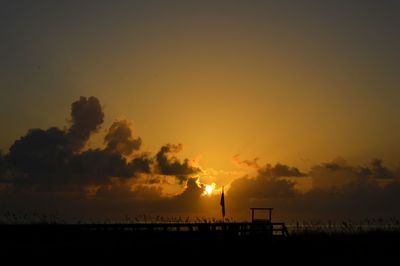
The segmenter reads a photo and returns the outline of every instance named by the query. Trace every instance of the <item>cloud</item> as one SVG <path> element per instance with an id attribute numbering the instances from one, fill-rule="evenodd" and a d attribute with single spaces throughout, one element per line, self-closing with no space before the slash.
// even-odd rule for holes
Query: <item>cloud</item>
<path id="1" fill-rule="evenodd" d="M 10 168 L 12 180 L 15 184 L 20 185 L 46 184 L 48 185 L 69 183 L 73 175 L 77 174 L 78 165 L 85 165 L 87 168 L 88 157 L 93 156 L 96 152 L 93 151 L 88 154 L 79 154 L 79 152 L 84 146 L 89 139 L 91 134 L 99 129 L 104 119 L 104 115 L 99 100 L 94 97 L 82 97 L 77 101 L 73 102 L 71 106 L 71 125 L 67 130 L 63 130 L 56 127 L 51 127 L 47 130 L 39 129 L 31 129 L 11 146 L 9 152 L 6 156 L 7 163 Z M 101 151 L 97 151 L 97 158 L 104 157 Z M 92 165 L 94 169 L 98 165 Z M 85 172 L 85 167 L 81 167 Z M 113 161 L 116 161 L 114 155 Z M 77 163 L 80 160 L 84 161 Z"/>
<path id="2" fill-rule="evenodd" d="M 265 167 L 260 169 L 255 177 L 250 177 L 246 176 L 234 180 L 231 184 L 229 192 L 229 196 L 233 198 L 235 202 L 239 203 L 238 206 L 243 206 L 243 203 L 247 204 L 251 201 L 255 199 L 287 198 L 295 196 L 298 193 L 295 189 L 295 182 L 278 177 L 295 176 L 299 176 L 303 174 L 296 168 L 292 168 L 278 163 L 274 168 L 269 163 Z"/>
<path id="3" fill-rule="evenodd" d="M 156 186 L 140 184 L 136 184 L 127 180 L 118 180 L 120 181 L 114 182 L 112 186 L 101 186 L 95 195 L 96 196 L 92 199 L 112 202 L 116 200 L 120 200 L 120 202 L 127 201 L 125 202 L 145 201 L 156 201 L 161 199 L 162 195 L 162 189 L 160 186 Z"/>
<path id="4" fill-rule="evenodd" d="M 55 178 L 62 179 L 68 172 L 67 162 L 72 156 L 72 151 L 70 148 L 65 132 L 55 127 L 53 127 L 46 130 L 38 129 L 30 129 L 27 134 L 16 141 L 14 143 L 10 148 L 9 153 L 5 156 L 11 171 L 14 177 L 13 181 L 17 183 L 27 183 L 31 184 L 37 182 L 49 182 L 56 181 Z"/>
<path id="5" fill-rule="evenodd" d="M 219 215 L 219 195 L 203 196 L 204 188 L 193 176 L 202 171 L 199 167 L 192 165 L 188 159 L 179 160 L 176 154 L 181 151 L 182 145 L 167 144 L 161 147 L 155 155 L 141 151 L 142 139 L 133 135 L 131 124 L 125 120 L 114 121 L 104 136 L 104 147 L 85 149 L 92 134 L 102 126 L 104 115 L 99 100 L 94 97 L 82 97 L 71 105 L 71 127 L 64 129 L 53 127 L 46 129 L 31 129 L 23 136 L 14 142 L 7 153 L 0 155 L 0 209 L 41 209 L 45 211 L 60 211 L 66 215 L 99 216 L 115 217 L 119 215 L 145 213 L 171 214 L 194 214 Z M 298 168 L 281 163 L 258 166 L 258 159 L 241 161 L 236 155 L 234 158 L 239 165 L 258 169 L 254 176 L 241 176 L 230 183 L 225 181 L 221 171 L 215 171 L 211 174 L 219 178 L 213 182 L 226 184 L 226 208 L 228 216 L 248 214 L 248 208 L 258 206 L 274 207 L 278 213 L 278 218 L 333 218 L 392 216 L 400 213 L 400 206 L 394 203 L 400 201 L 400 189 L 399 170 L 396 172 L 386 167 L 381 159 L 375 159 L 365 165 L 352 165 L 340 158 L 312 166 L 307 174 Z M 312 180 L 312 187 L 308 190 L 298 191 L 296 186 L 305 179 Z M 177 186 L 164 194 L 164 189 L 170 189 L 172 185 Z M 178 186 L 174 180 L 180 181 Z"/>
<path id="6" fill-rule="evenodd" d="M 136 138 L 136 139 L 132 137 L 132 132 L 129 121 L 124 120 L 119 121 L 115 121 L 111 126 L 104 140 L 106 144 L 106 149 L 111 152 L 128 156 L 132 154 L 135 151 L 139 150 L 142 143 L 141 137 Z"/>
<path id="7" fill-rule="evenodd" d="M 357 181 L 361 182 L 370 179 L 375 179 L 379 180 L 388 179 L 393 179 L 395 176 L 394 172 L 383 166 L 383 161 L 379 159 L 373 159 L 369 165 L 370 166 L 350 166 L 343 158 L 337 158 L 331 162 L 319 164 L 312 167 L 310 173 L 311 178 L 312 176 L 314 187 L 317 188 L 321 188 L 340 187 L 349 183 Z"/>
<path id="8" fill-rule="evenodd" d="M 347 183 L 340 187 L 319 189 L 314 189 L 304 194 L 300 194 L 291 201 L 277 203 L 277 206 L 293 218 L 303 217 L 309 219 L 314 218 L 340 220 L 347 219 L 358 219 L 384 217 L 396 217 L 400 211 L 400 206 L 394 203 L 400 201 L 400 186 L 398 182 L 392 182 L 384 186 L 380 185 L 374 180 L 359 180 Z"/>
<path id="9" fill-rule="evenodd" d="M 284 164 L 278 163 L 274 166 L 270 165 L 272 164 L 268 164 L 264 167 L 259 169 L 259 174 L 262 176 L 273 178 L 286 177 L 302 177 L 306 175 L 297 168 L 295 167 L 290 167 Z"/>
<path id="10" fill-rule="evenodd" d="M 145 153 L 134 158 L 129 162 L 129 166 L 132 171 L 134 172 L 151 174 L 152 172 L 152 168 L 153 160 L 149 158 Z"/>
<path id="11" fill-rule="evenodd" d="M 181 144 L 176 145 L 172 144 L 168 144 L 161 147 L 155 158 L 157 165 L 158 173 L 164 175 L 170 175 L 174 176 L 178 179 L 181 184 L 189 179 L 189 175 L 197 173 L 201 170 L 195 167 L 191 166 L 188 159 L 186 159 L 182 162 L 174 155 L 183 149 Z"/>
<path id="12" fill-rule="evenodd" d="M 67 186 L 81 187 L 85 185 L 103 184 L 108 183 L 111 177 L 126 178 L 132 178 L 141 173 L 151 173 L 152 160 L 144 154 L 138 154 L 129 160 L 125 157 L 140 149 L 141 138 L 133 138 L 129 123 L 125 121 L 114 121 L 105 137 L 106 148 L 90 149 L 85 151 L 81 150 L 89 139 L 91 134 L 100 128 L 104 117 L 99 100 L 94 97 L 82 97 L 71 105 L 72 123 L 69 129 L 63 130 L 56 127 L 52 127 L 46 130 L 40 129 L 31 129 L 11 146 L 9 152 L 5 157 L 6 164 L 10 175 L 7 181 L 18 187 L 34 186 L 55 187 L 61 190 Z"/>
<path id="13" fill-rule="evenodd" d="M 370 164 L 371 166 L 371 170 L 370 170 L 372 178 L 385 179 L 389 179 L 394 178 L 395 174 L 390 170 L 387 168 L 383 166 L 383 161 L 380 159 L 373 159 Z"/>
<path id="14" fill-rule="evenodd" d="M 61 129 L 57 127 L 51 127 L 47 129 L 31 129 L 23 136 L 14 142 L 6 155 L 0 154 L 0 208 L 31 208 L 40 207 L 44 211 L 61 210 L 67 215 L 70 208 L 82 215 L 86 211 L 92 214 L 100 214 L 107 210 L 107 215 L 125 212 L 152 211 L 164 211 L 165 209 L 178 212 L 182 210 L 198 209 L 199 200 L 204 188 L 197 185 L 196 180 L 188 176 L 201 170 L 190 164 L 188 158 L 181 161 L 175 155 L 182 149 L 182 145 L 168 144 L 162 147 L 155 156 L 139 151 L 143 140 L 139 137 L 134 137 L 130 122 L 126 120 L 113 121 L 104 138 L 104 147 L 85 149 L 87 143 L 93 133 L 99 130 L 103 122 L 104 116 L 99 100 L 94 97 L 82 97 L 71 105 L 71 124 L 69 128 Z M 179 179 L 181 185 L 186 185 L 183 191 L 172 197 L 166 197 L 162 191 L 163 179 L 168 176 Z"/>
<path id="15" fill-rule="evenodd" d="M 354 219 L 384 217 L 390 217 L 400 213 L 400 206 L 394 203 L 400 201 L 400 185 L 396 178 L 389 179 L 387 184 L 381 185 L 382 179 L 375 178 L 371 175 L 366 176 L 358 166 L 353 166 L 344 161 L 336 160 L 328 163 L 322 163 L 313 167 L 310 173 L 311 178 L 323 179 L 325 174 L 328 180 L 347 180 L 334 185 L 325 185 L 315 186 L 307 192 L 296 191 L 295 184 L 297 179 L 288 180 L 284 177 L 277 177 L 261 170 L 255 177 L 245 176 L 234 180 L 226 192 L 225 199 L 228 217 L 249 218 L 248 208 L 259 206 L 274 207 L 274 220 L 307 219 L 313 218 L 339 220 L 350 218 Z M 81 215 L 85 217 L 121 217 L 126 214 L 135 215 L 139 214 L 182 215 L 200 216 L 199 213 L 209 216 L 219 217 L 220 213 L 219 202 L 220 195 L 209 196 L 201 196 L 205 188 L 194 178 L 189 178 L 183 183 L 186 185 L 183 191 L 171 197 L 163 196 L 163 185 L 159 183 L 151 184 L 136 183 L 135 179 L 127 178 L 107 179 L 104 174 L 104 182 L 84 186 L 95 192 L 90 196 L 82 191 L 71 190 L 60 192 L 49 190 L 38 191 L 34 190 L 4 191 L 0 192 L 0 206 L 10 208 L 34 208 L 39 206 L 45 210 L 57 210 L 67 214 Z M 125 174 L 118 172 L 106 164 L 100 171 L 122 176 Z M 76 177 L 84 180 L 93 174 L 86 173 L 87 177 Z M 125 160 L 126 164 L 120 168 L 129 167 L 129 163 Z M 91 153 L 82 152 L 87 156 Z M 314 170 L 320 168 L 324 170 L 318 171 Z M 100 176 L 95 172 L 94 176 Z"/>
<path id="16" fill-rule="evenodd" d="M 186 183 L 186 189 L 180 194 L 174 197 L 177 199 L 181 199 L 181 200 L 190 202 L 200 198 L 201 195 L 204 191 L 204 185 L 202 184 L 198 184 L 198 183 L 196 178 L 188 178 L 187 182 Z"/>
<path id="17" fill-rule="evenodd" d="M 239 158 L 239 154 L 237 154 L 233 156 L 233 161 L 236 165 L 246 167 L 257 169 L 259 169 L 259 166 L 257 160 L 258 162 L 259 158 L 255 158 L 252 160 L 242 160 Z"/>
<path id="18" fill-rule="evenodd" d="M 337 158 L 331 162 L 318 164 L 312 167 L 309 174 L 312 179 L 314 188 L 319 189 L 335 188 L 341 187 L 347 184 L 361 179 L 365 179 L 369 174 L 369 168 L 359 168 L 348 165 L 346 161 L 341 158 Z"/>
<path id="19" fill-rule="evenodd" d="M 80 99 L 72 104 L 71 109 L 71 125 L 66 134 L 70 145 L 73 151 L 78 151 L 83 148 L 85 144 L 89 139 L 91 134 L 99 129 L 101 125 L 104 121 L 104 114 L 101 106 L 99 100 L 95 97 L 80 97 Z"/>
<path id="20" fill-rule="evenodd" d="M 255 178 L 244 177 L 234 180 L 231 185 L 229 192 L 230 195 L 234 195 L 239 198 L 247 198 L 246 200 L 253 198 L 283 198 L 295 196 L 296 192 L 294 188 L 294 182 L 282 179 L 274 179 L 266 178 L 260 175 Z"/>
<path id="21" fill-rule="evenodd" d="M 356 219 L 397 216 L 400 211 L 400 206 L 394 203 L 400 201 L 400 184 L 391 170 L 383 166 L 381 160 L 374 160 L 367 166 L 353 166 L 349 164 L 342 158 L 337 158 L 331 162 L 323 163 L 313 166 L 308 174 L 313 180 L 313 187 L 306 192 L 297 191 L 294 185 L 297 181 L 276 178 L 287 171 L 275 171 L 275 169 L 287 169 L 280 167 L 266 167 L 254 177 L 243 177 L 233 181 L 227 195 L 226 200 L 233 213 L 238 213 L 251 207 L 260 206 L 274 207 L 278 212 L 278 218 L 291 219 L 309 219 L 313 218 L 338 220 L 352 218 Z"/>
<path id="22" fill-rule="evenodd" d="M 130 178 L 134 177 L 139 173 L 148 173 L 150 169 L 150 165 L 151 161 L 145 157 L 139 157 L 129 161 L 120 154 L 112 153 L 107 150 L 95 149 L 97 150 L 88 150 L 72 157 L 69 166 L 71 179 L 72 177 L 75 183 L 89 182 L 91 184 L 101 184 L 109 182 L 109 178 L 113 177 Z"/>

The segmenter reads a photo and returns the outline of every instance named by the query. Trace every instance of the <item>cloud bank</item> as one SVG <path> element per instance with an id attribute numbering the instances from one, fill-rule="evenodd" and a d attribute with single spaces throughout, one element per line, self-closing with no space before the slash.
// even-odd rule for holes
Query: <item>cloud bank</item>
<path id="1" fill-rule="evenodd" d="M 24 188 L 36 189 L 42 187 L 50 187 L 54 190 L 62 190 L 67 187 L 83 188 L 87 185 L 104 185 L 111 184 L 111 178 L 128 179 L 137 178 L 140 174 L 165 175 L 176 176 L 182 183 L 188 179 L 188 175 L 195 173 L 199 170 L 191 167 L 187 158 L 182 163 L 174 155 L 182 149 L 181 145 L 168 144 L 162 147 L 154 158 L 149 155 L 140 151 L 142 141 L 140 137 L 134 137 L 130 123 L 125 120 L 113 121 L 104 138 L 104 148 L 84 149 L 92 135 L 100 129 L 104 120 L 104 114 L 99 100 L 95 97 L 82 97 L 71 105 L 71 125 L 65 129 L 54 127 L 47 129 L 31 129 L 23 136 L 12 144 L 8 153 L 0 157 L 1 182 L 11 184 L 15 189 Z"/>
<path id="2" fill-rule="evenodd" d="M 182 145 L 168 143 L 160 147 L 154 155 L 147 151 L 142 151 L 142 138 L 135 135 L 130 122 L 126 120 L 115 120 L 105 133 L 102 147 L 88 148 L 88 141 L 102 128 L 105 117 L 99 100 L 95 97 L 81 97 L 71 105 L 70 124 L 65 128 L 51 127 L 47 129 L 31 129 L 12 144 L 8 152 L 0 154 L 0 211 L 11 210 L 39 210 L 45 212 L 57 212 L 65 216 L 114 218 L 137 214 L 190 215 L 219 216 L 219 193 L 209 196 L 204 196 L 204 184 L 200 183 L 197 176 L 203 172 L 187 158 L 179 159 L 178 154 L 182 149 Z M 251 160 L 240 160 L 238 155 L 234 155 L 234 161 L 237 166 L 256 169 L 256 175 L 247 175 L 233 180 L 228 186 L 225 202 L 228 216 L 248 218 L 248 208 L 256 206 L 270 206 L 275 208 L 278 219 L 294 219 L 311 218 L 342 219 L 350 217 L 400 216 L 400 170 L 388 168 L 381 159 L 373 159 L 368 164 L 355 166 L 350 164 L 341 158 L 312 166 L 309 171 L 303 171 L 296 167 L 281 163 L 260 165 L 258 158 Z M 173 183 L 180 188 L 178 193 L 171 195 L 164 194 L 165 184 Z M 311 180 L 312 187 L 305 191 L 299 190 L 296 185 L 306 179 Z M 217 189 L 221 187 L 217 179 Z"/>
<path id="3" fill-rule="evenodd" d="M 382 160 L 373 159 L 367 166 L 351 166 L 343 159 L 339 158 L 327 163 L 323 163 L 313 166 L 308 174 L 302 173 L 296 168 L 278 164 L 274 167 L 268 164 L 259 170 L 255 177 L 246 176 L 233 181 L 226 201 L 231 203 L 231 211 L 238 212 L 253 206 L 270 206 L 275 208 L 278 216 L 287 219 L 317 218 L 337 220 L 350 218 L 363 219 L 361 218 L 392 217 L 400 215 L 400 207 L 397 203 L 400 199 L 399 170 L 394 171 L 384 166 Z M 284 178 L 286 176 L 311 178 L 313 186 L 306 192 L 300 191 L 295 188 L 296 180 Z"/>

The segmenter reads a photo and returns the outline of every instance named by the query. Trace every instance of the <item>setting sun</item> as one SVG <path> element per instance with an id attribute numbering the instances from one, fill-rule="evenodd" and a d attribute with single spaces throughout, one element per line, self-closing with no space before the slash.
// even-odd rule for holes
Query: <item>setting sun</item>
<path id="1" fill-rule="evenodd" d="M 215 188 L 216 183 L 215 185 L 215 183 L 211 183 L 213 184 L 205 185 L 204 191 L 204 195 L 212 195 L 213 192 Z"/>

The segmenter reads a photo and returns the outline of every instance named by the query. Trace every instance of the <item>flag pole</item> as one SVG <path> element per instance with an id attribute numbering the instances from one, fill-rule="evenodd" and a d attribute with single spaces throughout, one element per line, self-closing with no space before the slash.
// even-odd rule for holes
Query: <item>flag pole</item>
<path id="1" fill-rule="evenodd" d="M 224 186 L 222 186 L 222 190 L 220 203 L 222 210 L 222 223 L 224 223 L 225 211 L 225 207 L 224 192 Z"/>

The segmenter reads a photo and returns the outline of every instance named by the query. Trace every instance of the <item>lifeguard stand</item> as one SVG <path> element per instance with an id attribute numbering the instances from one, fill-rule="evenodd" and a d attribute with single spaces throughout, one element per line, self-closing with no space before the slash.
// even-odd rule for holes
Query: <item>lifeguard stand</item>
<path id="1" fill-rule="evenodd" d="M 251 210 L 252 221 L 251 226 L 251 234 L 255 237 L 272 238 L 273 234 L 272 213 L 273 208 L 250 208 Z M 255 215 L 258 214 L 257 216 Z M 261 216 L 259 215 L 262 214 Z"/>

